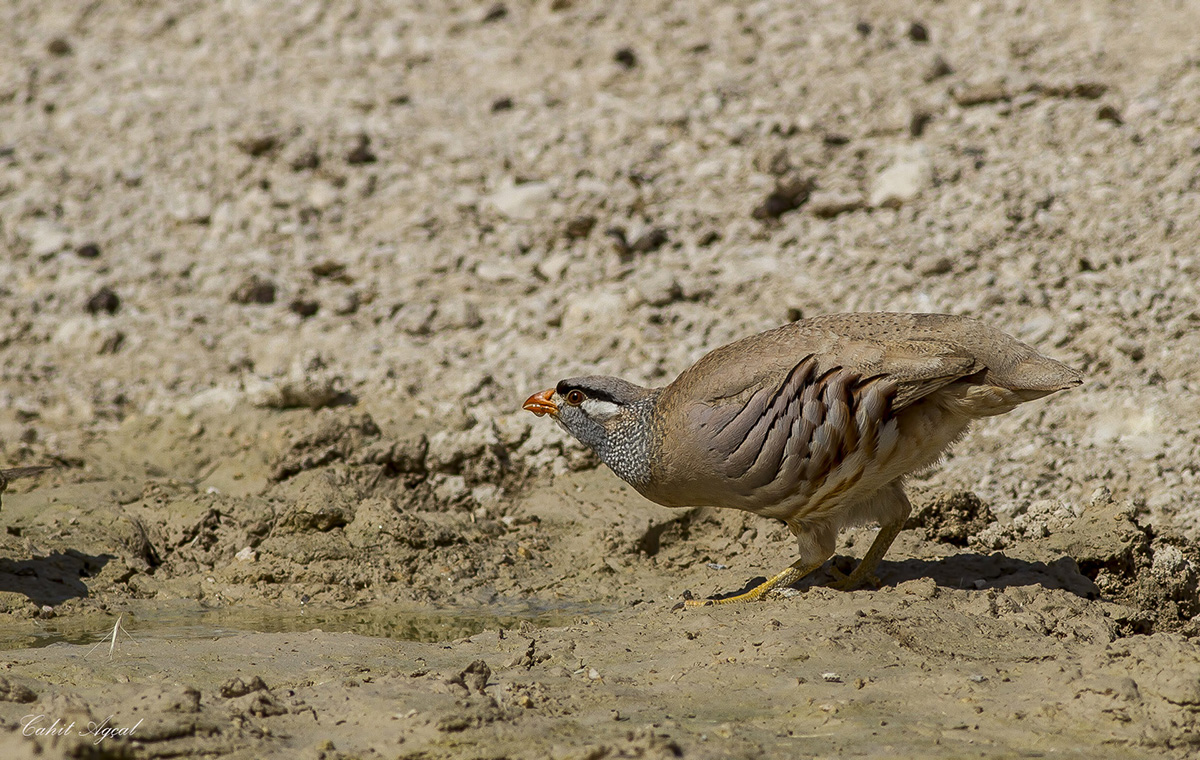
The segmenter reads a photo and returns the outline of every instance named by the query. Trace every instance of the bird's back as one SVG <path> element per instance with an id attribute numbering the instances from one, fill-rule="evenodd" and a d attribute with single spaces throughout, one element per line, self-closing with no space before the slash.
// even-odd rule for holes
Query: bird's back
<path id="1" fill-rule="evenodd" d="M 801 360 L 812 354 L 823 368 L 842 367 L 866 376 L 889 375 L 902 384 L 913 384 L 916 397 L 923 395 L 918 387 L 983 372 L 979 381 L 1028 395 L 1030 399 L 1080 384 L 1080 373 L 1062 363 L 1039 354 L 1035 349 L 976 319 L 951 315 L 877 312 L 824 315 L 796 322 L 734 342 L 711 352 L 679 376 L 666 390 L 668 404 L 671 396 L 714 400 L 734 397 L 749 388 L 777 382 Z"/>

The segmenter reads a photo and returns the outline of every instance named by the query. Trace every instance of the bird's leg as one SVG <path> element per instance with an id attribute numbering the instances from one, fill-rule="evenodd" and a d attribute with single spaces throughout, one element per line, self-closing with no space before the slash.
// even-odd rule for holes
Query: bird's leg
<path id="1" fill-rule="evenodd" d="M 833 588 L 844 591 L 851 591 L 866 583 L 878 584 L 878 579 L 873 575 L 876 567 L 904 526 L 904 520 L 882 526 L 874 541 L 856 568 L 848 575 L 843 574 L 834 567 L 831 571 L 838 580 L 828 585 Z"/>
<path id="2" fill-rule="evenodd" d="M 845 591 L 853 590 L 868 582 L 878 584 L 874 572 L 878 564 L 904 526 L 911 511 L 911 505 L 904 491 L 901 480 L 896 480 L 880 489 L 867 499 L 855 505 L 856 521 L 878 521 L 881 527 L 875 539 L 857 567 L 848 576 L 834 569 L 836 581 L 829 585 L 833 588 Z"/>
<path id="3" fill-rule="evenodd" d="M 723 599 L 685 600 L 684 606 L 690 608 L 703 607 L 741 602 L 745 602 L 757 600 L 772 590 L 779 587 L 786 587 L 800 580 L 819 568 L 824 564 L 824 558 L 817 561 L 809 560 L 802 558 L 778 574 L 747 592 Z"/>

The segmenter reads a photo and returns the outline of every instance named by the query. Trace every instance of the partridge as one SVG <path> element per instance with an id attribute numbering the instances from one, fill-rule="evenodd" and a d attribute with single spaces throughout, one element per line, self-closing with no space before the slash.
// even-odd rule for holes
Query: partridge
<path id="1" fill-rule="evenodd" d="M 688 607 L 756 600 L 774 588 L 791 585 L 821 567 L 832 555 L 841 529 L 875 521 L 881 530 L 857 567 L 832 585 L 849 591 L 867 581 L 903 526 L 911 508 L 902 486 L 906 475 L 934 465 L 975 419 L 1005 413 L 1022 403 L 1081 384 L 1081 373 L 974 319 L 942 314 L 861 313 L 829 315 L 795 322 L 721 347 L 706 355 L 664 388 L 645 388 L 615 377 L 589 376 L 566 379 L 526 400 L 523 408 L 539 416 L 548 414 L 647 499 L 668 507 L 708 506 L 733 508 L 784 521 L 799 543 L 799 560 L 746 593 L 722 599 L 688 600 Z"/>

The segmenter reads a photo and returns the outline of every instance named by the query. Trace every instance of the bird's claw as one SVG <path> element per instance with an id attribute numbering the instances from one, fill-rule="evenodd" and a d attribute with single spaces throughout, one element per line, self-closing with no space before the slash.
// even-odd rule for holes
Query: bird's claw
<path id="1" fill-rule="evenodd" d="M 879 578 L 872 574 L 866 577 L 861 577 L 856 579 L 854 572 L 848 575 L 835 567 L 830 567 L 830 574 L 834 576 L 835 580 L 827 586 L 840 591 L 853 591 L 865 585 L 869 585 L 873 587 L 878 587 L 881 582 Z"/>
<path id="2" fill-rule="evenodd" d="M 714 606 L 717 602 L 712 599 L 706 599 L 702 600 L 696 599 L 690 590 L 686 590 L 681 594 L 682 600 L 672 607 L 672 611 L 688 608 L 696 608 Z"/>

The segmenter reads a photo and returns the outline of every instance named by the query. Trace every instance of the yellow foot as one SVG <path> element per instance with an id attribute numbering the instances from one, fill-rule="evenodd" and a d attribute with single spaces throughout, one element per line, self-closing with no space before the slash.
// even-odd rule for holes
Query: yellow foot
<path id="1" fill-rule="evenodd" d="M 827 586 L 836 590 L 847 591 L 852 591 L 862 587 L 864 585 L 869 585 L 874 588 L 878 588 L 881 584 L 880 579 L 873 574 L 868 574 L 864 573 L 862 577 L 858 577 L 857 569 L 849 575 L 844 573 L 835 567 L 831 567 L 829 573 L 834 576 L 835 580 Z"/>
<path id="2" fill-rule="evenodd" d="M 684 601 L 676 605 L 673 609 L 706 607 L 744 602 L 757 600 L 776 588 L 786 587 L 800 580 L 818 568 L 824 563 L 823 559 L 815 564 L 799 560 L 778 574 L 746 592 L 725 598 L 699 600 L 692 598 L 690 593 L 685 593 Z"/>

